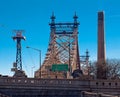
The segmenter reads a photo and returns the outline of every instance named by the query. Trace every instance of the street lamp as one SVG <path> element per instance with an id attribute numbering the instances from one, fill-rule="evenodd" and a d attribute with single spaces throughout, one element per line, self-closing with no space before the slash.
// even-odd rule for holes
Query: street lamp
<path id="1" fill-rule="evenodd" d="M 32 67 L 31 68 L 31 76 L 34 77 L 34 76 L 33 73 L 34 75 L 33 69 L 36 67 L 34 66 Z"/>
<path id="2" fill-rule="evenodd" d="M 40 79 L 41 77 L 41 50 L 34 48 L 28 46 L 25 48 L 30 48 L 39 52 L 39 59 L 40 71 Z"/>

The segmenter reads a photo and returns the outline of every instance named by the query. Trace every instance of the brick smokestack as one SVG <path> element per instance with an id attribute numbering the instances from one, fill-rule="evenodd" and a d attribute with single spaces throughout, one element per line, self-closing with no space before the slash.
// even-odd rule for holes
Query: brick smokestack
<path id="1" fill-rule="evenodd" d="M 97 59 L 97 78 L 100 79 L 106 79 L 106 69 L 105 58 L 106 60 L 105 55 L 105 43 L 104 28 L 104 13 L 105 12 L 101 11 L 99 12 L 98 13 L 98 52 L 97 56 L 98 54 Z"/>

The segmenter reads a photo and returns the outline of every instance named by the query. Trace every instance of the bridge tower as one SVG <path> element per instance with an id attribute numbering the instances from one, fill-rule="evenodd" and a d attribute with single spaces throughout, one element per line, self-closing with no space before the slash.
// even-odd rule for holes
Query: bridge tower
<path id="1" fill-rule="evenodd" d="M 26 76 L 23 70 L 22 69 L 22 63 L 21 50 L 21 40 L 25 40 L 25 37 L 23 36 L 22 35 L 23 30 L 14 30 L 14 31 L 16 35 L 11 38 L 14 40 L 16 40 L 17 44 L 16 46 L 17 50 L 16 55 L 16 61 L 17 62 L 13 63 L 13 68 L 10 70 L 13 71 L 15 72 L 14 77 L 26 77 Z"/>
<path id="2" fill-rule="evenodd" d="M 89 59 L 90 55 L 89 57 L 89 51 L 87 49 L 85 53 L 87 54 L 85 55 L 81 55 L 80 58 L 81 68 L 83 72 L 84 75 L 89 75 L 89 70 L 90 72 L 89 68 L 90 70 L 90 63 Z"/>
<path id="3" fill-rule="evenodd" d="M 56 18 L 53 13 L 51 17 L 50 29 L 51 30 L 50 33 L 49 45 L 47 51 L 45 59 L 42 65 L 41 69 L 35 72 L 35 77 L 40 78 L 39 74 L 41 73 L 41 78 L 67 78 L 71 76 L 71 75 L 74 70 L 79 69 L 80 71 L 80 60 L 79 55 L 78 38 L 78 28 L 79 24 L 77 20 L 78 18 L 76 14 L 76 12 L 73 18 L 74 20 L 74 22 L 70 22 L 60 23 L 62 22 L 56 23 L 55 20 Z M 68 66 L 68 70 L 67 68 L 66 66 Z"/>

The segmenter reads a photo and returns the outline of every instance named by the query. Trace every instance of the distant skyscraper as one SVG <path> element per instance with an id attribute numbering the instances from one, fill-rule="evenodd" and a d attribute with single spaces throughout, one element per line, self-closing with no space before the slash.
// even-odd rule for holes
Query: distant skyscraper
<path id="1" fill-rule="evenodd" d="M 98 49 L 97 64 L 97 78 L 100 79 L 105 79 L 106 77 L 106 71 L 105 58 L 106 60 L 105 55 L 105 43 L 104 28 L 104 12 L 102 11 L 100 12 L 98 12 Z"/>

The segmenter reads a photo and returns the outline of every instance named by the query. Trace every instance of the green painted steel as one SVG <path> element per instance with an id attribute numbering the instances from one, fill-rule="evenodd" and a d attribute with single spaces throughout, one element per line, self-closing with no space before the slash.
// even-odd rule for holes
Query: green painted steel
<path id="1" fill-rule="evenodd" d="M 68 64 L 53 64 L 52 67 L 52 71 L 68 71 Z"/>

